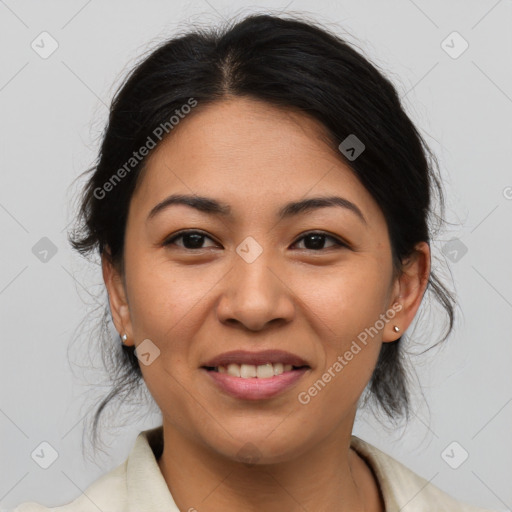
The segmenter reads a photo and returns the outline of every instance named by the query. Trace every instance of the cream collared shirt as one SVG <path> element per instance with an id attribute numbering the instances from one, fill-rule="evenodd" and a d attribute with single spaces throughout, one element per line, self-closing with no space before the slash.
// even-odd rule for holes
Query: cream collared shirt
<path id="1" fill-rule="evenodd" d="M 163 448 L 163 426 L 144 431 L 139 434 L 126 461 L 91 484 L 84 493 L 70 503 L 54 508 L 49 508 L 33 502 L 22 503 L 12 512 L 99 512 L 176 512 L 180 512 L 174 501 L 158 465 L 157 460 Z M 366 460 L 373 470 L 380 486 L 384 500 L 386 512 L 491 512 L 480 508 L 469 506 L 456 500 L 387 454 L 356 436 L 351 436 L 351 447 Z"/>

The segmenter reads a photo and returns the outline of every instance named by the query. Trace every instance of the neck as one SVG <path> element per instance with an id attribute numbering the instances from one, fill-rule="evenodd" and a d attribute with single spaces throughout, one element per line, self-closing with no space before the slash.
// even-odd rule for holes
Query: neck
<path id="1" fill-rule="evenodd" d="M 316 446 L 291 460 L 270 464 L 246 464 L 227 458 L 184 436 L 171 425 L 164 422 L 164 450 L 158 461 L 161 471 L 176 504 L 180 510 L 208 512 L 222 510 L 226 512 L 243 510 L 250 512 L 264 510 L 271 512 L 286 510 L 290 512 L 301 512 L 305 510 L 346 512 L 350 511 L 383 512 L 384 508 L 381 496 L 370 469 L 366 464 L 350 447 L 351 428 L 341 434 L 338 430 L 320 446 Z"/>

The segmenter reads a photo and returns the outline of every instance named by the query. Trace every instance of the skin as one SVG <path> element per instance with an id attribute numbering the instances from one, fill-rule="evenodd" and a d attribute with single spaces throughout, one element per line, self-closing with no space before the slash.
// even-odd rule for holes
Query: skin
<path id="1" fill-rule="evenodd" d="M 412 322 L 424 294 L 430 270 L 429 244 L 420 241 L 397 278 L 393 274 L 390 243 L 385 218 L 375 201 L 336 152 L 323 141 L 323 125 L 301 113 L 286 111 L 249 98 L 230 98 L 194 111 L 153 151 L 130 204 L 125 241 L 125 275 L 121 275 L 104 254 L 103 273 L 116 330 L 128 334 L 128 346 L 150 339 L 161 353 L 149 366 L 141 365 L 144 379 L 163 415 L 164 449 L 158 463 L 179 510 L 218 511 L 328 511 L 384 511 L 378 484 L 369 466 L 349 445 L 358 401 L 372 374 L 382 344 L 396 340 Z M 311 367 L 292 388 L 271 399 L 257 401 L 241 400 L 222 393 L 199 366 L 218 354 L 237 349 L 252 351 L 281 348 L 304 358 Z M 298 402 L 297 393 L 308 390 L 364 330 L 395 304 L 402 305 L 398 312 L 306 406 Z M 219 218 L 183 205 L 173 205 L 147 221 L 151 208 L 172 193 L 195 194 L 214 198 L 231 205 L 232 217 Z M 365 216 L 366 224 L 347 208 L 327 207 L 278 221 L 277 210 L 289 201 L 337 194 L 355 203 Z M 164 241 L 182 229 L 199 229 L 207 234 L 199 250 L 183 237 L 164 247 Z M 264 251 L 250 264 L 236 253 L 237 246 L 250 235 Z M 323 248 L 315 249 L 305 231 L 325 231 L 350 245 L 343 248 L 326 236 Z M 244 464 L 236 455 L 251 444 L 258 455 L 254 465 Z"/>

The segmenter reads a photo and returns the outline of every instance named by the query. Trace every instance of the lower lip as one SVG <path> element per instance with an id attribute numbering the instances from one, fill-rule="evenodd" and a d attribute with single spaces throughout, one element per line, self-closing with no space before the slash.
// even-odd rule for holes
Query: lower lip
<path id="1" fill-rule="evenodd" d="M 247 378 L 235 377 L 227 374 L 209 370 L 201 369 L 206 372 L 220 389 L 230 395 L 236 398 L 248 400 L 258 400 L 267 399 L 277 395 L 293 386 L 305 373 L 310 368 L 303 368 L 285 372 L 277 376 L 263 379 L 261 378 Z"/>

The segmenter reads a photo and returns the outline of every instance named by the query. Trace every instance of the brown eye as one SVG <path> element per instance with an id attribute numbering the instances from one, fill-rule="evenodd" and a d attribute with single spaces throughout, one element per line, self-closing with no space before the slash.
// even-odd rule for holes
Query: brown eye
<path id="1" fill-rule="evenodd" d="M 174 245 L 189 250 L 195 250 L 207 248 L 203 246 L 205 239 L 213 240 L 203 232 L 195 230 L 187 230 L 174 235 L 163 243 L 163 246 L 167 246 Z M 315 251 L 320 251 L 335 247 L 348 247 L 348 245 L 335 237 L 321 232 L 312 232 L 304 235 L 294 243 L 296 244 L 303 241 L 305 245 L 303 249 Z M 326 240 L 331 240 L 334 244 L 325 248 Z M 176 243 L 177 240 L 182 240 L 182 243 Z"/>
<path id="2" fill-rule="evenodd" d="M 190 250 L 207 248 L 202 246 L 205 239 L 212 239 L 205 234 L 199 231 L 188 230 L 190 231 L 183 231 L 177 234 L 166 240 L 163 244 L 164 246 L 175 245 Z M 175 241 L 181 239 L 183 240 L 182 244 L 176 244 Z"/>
<path id="3" fill-rule="evenodd" d="M 311 232 L 301 237 L 296 243 L 304 240 L 306 247 L 303 247 L 307 250 L 312 250 L 317 251 L 325 249 L 325 240 L 328 239 L 334 241 L 334 245 L 330 247 L 335 247 L 339 246 L 348 247 L 346 244 L 334 237 L 321 232 Z"/>

